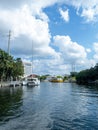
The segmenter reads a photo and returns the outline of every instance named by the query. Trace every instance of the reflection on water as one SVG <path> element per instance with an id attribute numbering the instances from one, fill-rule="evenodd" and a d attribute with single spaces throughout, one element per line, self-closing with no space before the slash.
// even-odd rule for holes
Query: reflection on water
<path id="1" fill-rule="evenodd" d="M 22 97 L 23 91 L 21 87 L 15 87 L 17 88 L 11 87 L 6 87 L 6 88 L 5 87 L 1 88 L 0 89 L 0 120 L 2 124 L 2 120 L 4 122 L 9 120 L 10 119 L 14 118 L 18 116 L 20 116 L 21 112 L 20 108 L 22 105 Z"/>
<path id="2" fill-rule="evenodd" d="M 1 88 L 0 91 L 0 130 L 97 130 L 98 128 L 98 89 L 93 87 L 87 86 L 79 86 L 75 84 L 67 83 L 52 83 L 44 82 L 39 85 L 41 86 L 29 87 L 25 87 L 27 86 L 22 87 L 10 88 Z"/>

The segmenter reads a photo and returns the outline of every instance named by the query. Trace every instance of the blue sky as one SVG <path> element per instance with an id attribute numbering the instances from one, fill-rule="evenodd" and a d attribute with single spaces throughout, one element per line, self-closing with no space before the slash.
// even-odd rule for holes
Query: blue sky
<path id="1" fill-rule="evenodd" d="M 1 0 L 0 3 L 0 48 L 7 51 L 8 45 L 8 34 L 9 30 L 11 30 L 10 53 L 15 57 L 21 57 L 24 62 L 31 62 L 32 56 L 33 54 L 33 73 L 42 74 L 51 74 L 56 75 L 69 74 L 72 69 L 73 64 L 77 72 L 83 69 L 89 68 L 95 65 L 98 61 L 98 1 L 96 0 L 92 1 L 88 0 L 89 1 L 79 0 L 81 1 L 73 0 L 70 1 L 66 0 L 37 0 L 39 1 L 33 0 L 17 0 L 17 2 L 10 0 Z"/>

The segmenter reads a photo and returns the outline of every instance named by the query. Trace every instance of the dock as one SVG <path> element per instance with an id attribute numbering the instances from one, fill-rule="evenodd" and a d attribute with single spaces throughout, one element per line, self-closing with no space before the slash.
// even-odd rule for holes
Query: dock
<path id="1" fill-rule="evenodd" d="M 8 81 L 6 82 L 0 82 L 0 87 L 12 87 L 21 86 L 22 85 L 21 81 Z"/>

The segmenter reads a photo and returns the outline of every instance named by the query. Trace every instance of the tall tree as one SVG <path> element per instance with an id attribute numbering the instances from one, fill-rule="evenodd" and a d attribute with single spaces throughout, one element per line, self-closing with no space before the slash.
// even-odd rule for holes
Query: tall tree
<path id="1" fill-rule="evenodd" d="M 16 78 L 17 77 L 18 79 L 19 76 L 23 76 L 24 72 L 24 69 L 23 64 L 21 58 L 17 58 L 16 60 L 12 58 L 14 57 L 11 56 L 7 53 L 1 49 L 0 50 L 0 80 L 8 80 L 12 78 L 10 77 Z"/>
<path id="2" fill-rule="evenodd" d="M 13 70 L 13 77 L 16 78 L 20 78 L 18 77 L 23 76 L 24 72 L 24 68 L 21 58 L 17 58 L 14 62 L 13 67 L 14 65 Z"/>

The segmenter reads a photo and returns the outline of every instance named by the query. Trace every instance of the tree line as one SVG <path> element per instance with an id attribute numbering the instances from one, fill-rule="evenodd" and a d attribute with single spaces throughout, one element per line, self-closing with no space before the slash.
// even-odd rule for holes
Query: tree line
<path id="1" fill-rule="evenodd" d="M 24 68 L 21 58 L 14 59 L 13 57 L 4 51 L 5 50 L 0 49 L 0 81 L 17 80 L 15 79 L 17 79 L 21 76 L 23 76 L 24 72 Z"/>
<path id="2" fill-rule="evenodd" d="M 98 80 L 98 63 L 93 67 L 92 67 L 89 69 L 83 70 L 78 73 L 77 72 L 76 79 L 77 83 L 80 84 L 85 84 L 92 83 Z"/>

